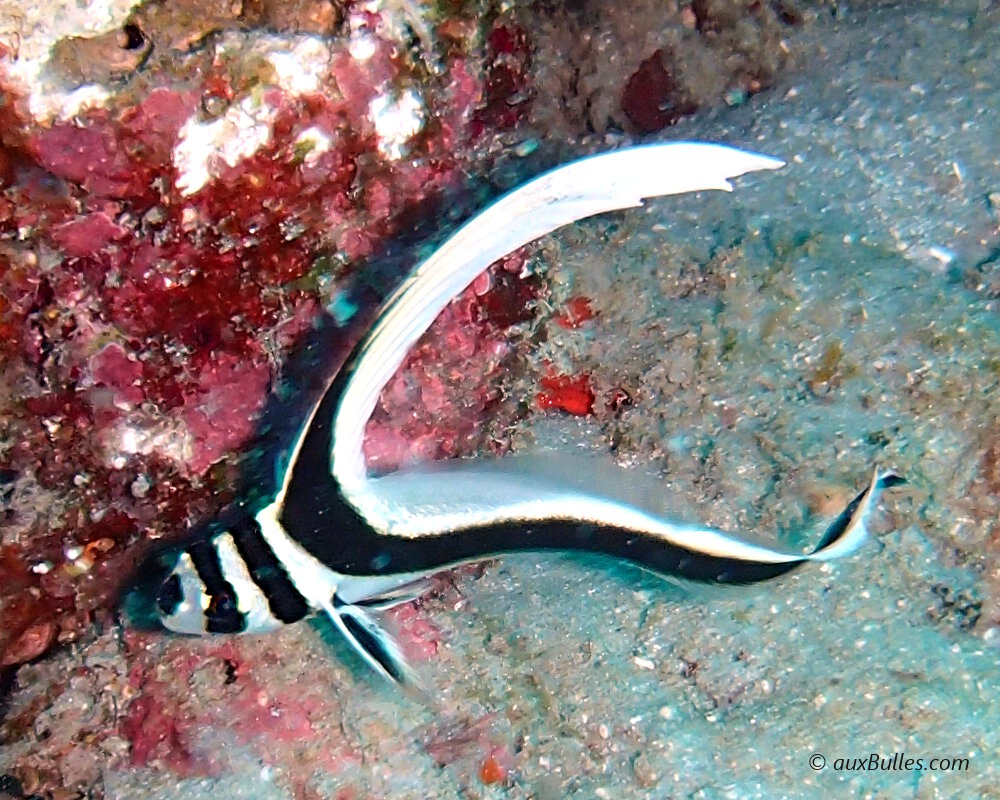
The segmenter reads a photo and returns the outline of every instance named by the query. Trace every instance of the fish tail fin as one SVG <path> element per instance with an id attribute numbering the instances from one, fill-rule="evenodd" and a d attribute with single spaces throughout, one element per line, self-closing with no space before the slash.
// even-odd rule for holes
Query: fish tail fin
<path id="1" fill-rule="evenodd" d="M 860 546 L 867 536 L 867 520 L 882 490 L 905 483 L 905 479 L 893 470 L 876 468 L 869 485 L 854 498 L 828 527 L 816 548 L 805 557 L 808 560 L 819 561 L 830 560 L 851 554 Z"/>

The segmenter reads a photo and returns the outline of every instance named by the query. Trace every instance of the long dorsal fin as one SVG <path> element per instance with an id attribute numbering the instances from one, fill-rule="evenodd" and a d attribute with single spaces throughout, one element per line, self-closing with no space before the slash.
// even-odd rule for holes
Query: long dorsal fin
<path id="1" fill-rule="evenodd" d="M 674 142 L 633 147 L 586 157 L 544 173 L 498 199 L 458 229 L 432 255 L 420 264 L 386 302 L 375 324 L 359 346 L 336 409 L 329 461 L 332 473 L 346 500 L 364 515 L 367 475 L 362 448 L 365 428 L 381 392 L 413 346 L 447 304 L 492 263 L 528 243 L 563 226 L 597 214 L 640 206 L 645 198 L 705 190 L 733 190 L 728 180 L 753 171 L 779 169 L 783 161 L 718 144 L 695 142 Z"/>

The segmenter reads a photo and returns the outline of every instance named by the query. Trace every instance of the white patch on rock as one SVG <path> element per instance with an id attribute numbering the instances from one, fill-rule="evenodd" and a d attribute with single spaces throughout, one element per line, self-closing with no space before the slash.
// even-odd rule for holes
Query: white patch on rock
<path id="1" fill-rule="evenodd" d="M 103 107 L 111 96 L 110 92 L 101 84 L 86 84 L 69 91 L 54 91 L 45 93 L 32 91 L 29 97 L 29 111 L 34 119 L 43 122 L 50 122 L 55 119 L 66 121 L 90 109 Z"/>
<path id="2" fill-rule="evenodd" d="M 358 13 L 349 17 L 348 24 L 350 30 L 348 48 L 351 57 L 357 61 L 364 62 L 372 58 L 377 50 L 377 40 L 369 28 L 367 19 Z"/>
<path id="3" fill-rule="evenodd" d="M 384 38 L 389 38 L 405 48 L 409 46 L 409 40 L 414 33 L 418 39 L 425 58 L 434 52 L 434 37 L 432 31 L 432 13 L 429 5 L 416 0 L 369 0 L 362 6 L 368 13 L 379 17 L 376 32 Z"/>
<path id="4" fill-rule="evenodd" d="M 184 196 L 197 192 L 219 174 L 214 165 L 223 162 L 232 168 L 270 142 L 278 109 L 263 99 L 263 86 L 234 102 L 223 116 L 208 122 L 201 122 L 195 113 L 182 125 L 172 159 L 179 173 L 175 184 Z M 318 92 L 328 71 L 331 54 L 329 48 L 318 38 L 310 36 L 295 37 L 265 36 L 256 42 L 252 51 L 263 56 L 271 66 L 275 79 L 272 85 L 292 97 Z M 233 55 L 241 46 L 240 40 L 231 36 L 221 40 L 216 49 L 219 55 Z"/>
<path id="5" fill-rule="evenodd" d="M 319 157 L 331 149 L 333 141 L 324 131 L 317 126 L 311 126 L 301 132 L 296 138 L 294 144 L 309 148 L 302 159 L 307 166 L 315 164 Z"/>
<path id="6" fill-rule="evenodd" d="M 256 95 L 250 95 L 230 107 L 222 117 L 208 122 L 199 122 L 195 114 L 182 125 L 173 153 L 173 161 L 178 173 L 176 185 L 183 195 L 191 195 L 199 190 L 218 174 L 214 164 L 220 160 L 232 168 L 270 142 L 273 122 L 278 110 Z"/>
<path id="7" fill-rule="evenodd" d="M 267 53 L 266 57 L 274 72 L 278 86 L 291 95 L 296 96 L 318 92 L 328 71 L 331 55 L 329 48 L 318 37 L 306 36 L 297 40 L 289 50 L 277 49 Z"/>
<path id="8" fill-rule="evenodd" d="M 108 433 L 107 444 L 108 462 L 114 469 L 122 469 L 127 464 L 129 455 L 150 455 L 154 453 L 169 460 L 182 467 L 191 460 L 194 450 L 194 437 L 183 425 L 161 423 L 143 427 L 128 423 L 123 423 L 116 429 Z"/>
<path id="9" fill-rule="evenodd" d="M 392 160 L 399 160 L 406 152 L 405 144 L 424 127 L 426 116 L 425 108 L 420 96 L 412 89 L 408 89 L 398 95 L 384 93 L 375 97 L 370 103 L 369 112 L 379 139 L 378 148 L 383 155 Z"/>
<path id="10" fill-rule="evenodd" d="M 44 123 L 56 119 L 68 119 L 86 108 L 103 105 L 111 94 L 103 87 L 93 83 L 69 91 L 53 90 L 41 80 L 42 71 L 49 60 L 53 44 L 67 36 L 95 36 L 121 27 L 141 0 L 51 0 L 41 3 L 30 0 L 8 0 L 0 3 L 0 42 L 17 54 L 14 60 L 3 64 L 5 74 L 27 97 L 29 111 L 34 119 Z"/>

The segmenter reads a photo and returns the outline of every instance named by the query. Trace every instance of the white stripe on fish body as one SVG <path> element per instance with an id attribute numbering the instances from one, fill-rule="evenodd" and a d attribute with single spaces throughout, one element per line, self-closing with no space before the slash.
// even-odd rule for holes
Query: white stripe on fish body
<path id="1" fill-rule="evenodd" d="M 235 591 L 238 611 L 245 616 L 245 631 L 264 632 L 280 629 L 284 624 L 271 613 L 267 598 L 251 576 L 246 563 L 240 555 L 231 534 L 225 532 L 211 540 L 218 554 L 222 575 Z"/>
<path id="2" fill-rule="evenodd" d="M 586 493 L 531 472 L 524 458 L 510 457 L 489 462 L 459 461 L 425 472 L 415 469 L 402 470 L 370 481 L 366 491 L 357 498 L 367 522 L 385 535 L 409 538 L 425 537 L 466 529 L 474 536 L 476 528 L 507 521 L 527 523 L 556 519 L 644 532 L 673 545 L 705 555 L 751 562 L 780 564 L 808 560 L 829 560 L 851 554 L 865 540 L 865 524 L 878 494 L 878 482 L 893 473 L 877 470 L 840 536 L 830 545 L 812 553 L 784 551 L 715 529 L 672 522 L 641 508 L 593 493 Z"/>
<path id="3" fill-rule="evenodd" d="M 320 609 L 332 598 L 338 587 L 341 577 L 310 554 L 287 533 L 278 518 L 280 511 L 280 504 L 273 502 L 257 513 L 255 518 L 260 526 L 260 533 L 284 567 L 296 589 L 314 610 Z"/>
<path id="4" fill-rule="evenodd" d="M 352 578 L 337 574 L 312 556 L 289 536 L 277 518 L 280 507 L 273 503 L 256 515 L 262 535 L 285 568 L 293 584 L 314 610 L 323 610 L 355 651 L 377 672 L 392 682 L 417 687 L 420 681 L 404 658 L 401 648 L 394 638 L 380 627 L 366 610 L 356 605 L 360 601 L 392 591 L 423 576 L 396 575 L 379 578 Z"/>
<path id="5" fill-rule="evenodd" d="M 324 608 L 335 594 L 345 603 L 354 604 L 370 598 L 385 596 L 432 573 L 402 573 L 383 576 L 344 576 L 330 569 L 309 553 L 286 532 L 277 517 L 281 507 L 276 503 L 271 503 L 256 514 L 262 535 L 283 565 L 295 587 L 314 611 Z"/>

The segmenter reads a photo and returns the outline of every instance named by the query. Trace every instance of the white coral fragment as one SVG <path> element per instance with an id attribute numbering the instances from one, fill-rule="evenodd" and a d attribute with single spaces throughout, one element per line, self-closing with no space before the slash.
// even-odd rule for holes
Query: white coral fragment
<path id="1" fill-rule="evenodd" d="M 398 160 L 406 154 L 406 143 L 423 128 L 426 118 L 426 111 L 421 97 L 412 89 L 407 89 L 398 95 L 380 94 L 371 101 L 369 110 L 378 138 L 378 149 L 387 159 Z"/>
<path id="2" fill-rule="evenodd" d="M 195 193 L 208 183 L 217 173 L 216 162 L 221 161 L 232 168 L 270 142 L 273 122 L 277 114 L 277 108 L 253 96 L 248 96 L 228 109 L 222 117 L 208 122 L 200 122 L 195 115 L 188 119 L 181 128 L 173 153 L 173 161 L 178 173 L 176 186 L 184 196 Z"/>

